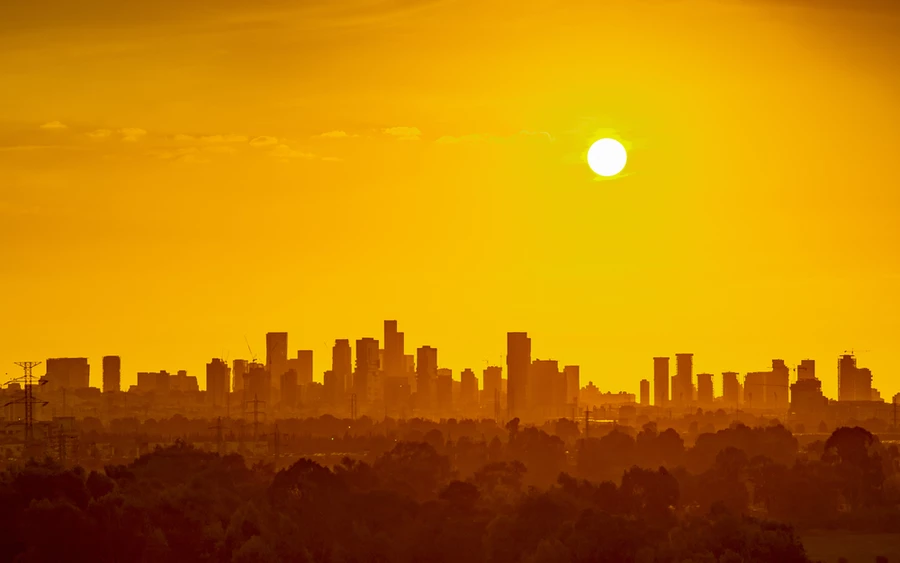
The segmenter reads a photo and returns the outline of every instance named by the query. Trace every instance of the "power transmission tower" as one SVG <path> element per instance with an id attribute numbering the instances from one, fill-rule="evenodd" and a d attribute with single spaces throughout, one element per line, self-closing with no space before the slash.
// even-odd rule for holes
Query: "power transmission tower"
<path id="1" fill-rule="evenodd" d="M 249 403 L 253 404 L 254 408 L 252 412 L 253 416 L 253 441 L 257 442 L 258 437 L 259 419 L 259 414 L 266 414 L 258 409 L 260 404 L 265 404 L 265 401 L 260 401 L 257 395 L 254 395 L 254 400 Z"/>
<path id="2" fill-rule="evenodd" d="M 217 451 L 220 456 L 224 454 L 224 447 L 223 428 L 222 421 L 221 417 L 217 417 L 217 424 L 209 428 L 217 430 L 216 435 Z"/>
<path id="3" fill-rule="evenodd" d="M 7 384 L 18 382 L 22 384 L 24 391 L 23 396 L 17 399 L 8 402 L 3 406 L 8 406 L 18 404 L 24 404 L 24 408 L 25 414 L 23 423 L 25 428 L 24 438 L 25 440 L 26 451 L 31 447 L 34 441 L 34 434 L 33 430 L 34 420 L 34 405 L 46 406 L 49 402 L 40 400 L 34 398 L 33 391 L 34 383 L 33 368 L 39 365 L 42 362 L 15 362 L 15 364 L 23 368 L 24 373 L 22 377 L 7 382 Z M 46 384 L 46 380 L 40 380 L 38 385 Z"/>

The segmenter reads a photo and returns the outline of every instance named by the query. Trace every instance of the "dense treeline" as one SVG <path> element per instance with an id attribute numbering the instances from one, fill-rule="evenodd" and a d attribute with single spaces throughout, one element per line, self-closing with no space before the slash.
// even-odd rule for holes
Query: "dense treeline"
<path id="1" fill-rule="evenodd" d="M 128 465 L 107 466 L 104 470 L 64 469 L 48 461 L 7 468 L 0 481 L 0 561 L 34 562 L 49 561 L 196 561 L 437 562 L 534 563 L 568 561 L 675 562 L 804 562 L 808 560 L 794 530 L 799 526 L 854 526 L 898 532 L 898 452 L 861 428 L 840 428 L 826 440 L 801 450 L 792 434 L 780 426 L 753 428 L 739 425 L 699 437 L 690 449 L 673 429 L 660 432 L 650 423 L 634 436 L 618 431 L 570 443 L 536 428 L 520 428 L 513 420 L 505 438 L 445 440 L 437 432 L 420 441 L 400 441 L 368 461 L 346 459 L 331 469 L 303 458 L 280 471 L 262 462 L 249 466 L 239 454 L 220 455 L 199 450 L 181 441 L 143 456 Z"/>

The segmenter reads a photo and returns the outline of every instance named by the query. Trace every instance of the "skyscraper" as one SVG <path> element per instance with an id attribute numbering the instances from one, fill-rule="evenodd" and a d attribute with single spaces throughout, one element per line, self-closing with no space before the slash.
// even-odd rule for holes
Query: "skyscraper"
<path id="1" fill-rule="evenodd" d="M 816 379 L 815 368 L 815 360 L 807 359 L 801 361 L 800 365 L 797 368 L 797 377 L 798 381 L 801 380 L 812 379 Z"/>
<path id="2" fill-rule="evenodd" d="M 403 333 L 397 332 L 397 320 L 384 320 L 384 370 L 387 376 L 398 376 L 404 373 L 404 364 Z"/>
<path id="3" fill-rule="evenodd" d="M 675 378 L 676 384 L 672 391 L 672 402 L 679 406 L 686 406 L 691 404 L 693 400 L 694 389 L 692 367 L 692 358 L 693 354 L 685 353 L 683 354 L 676 354 L 676 373 Z"/>
<path id="4" fill-rule="evenodd" d="M 90 368 L 87 358 L 51 358 L 46 361 L 46 391 L 53 392 L 65 389 L 72 390 L 85 388 L 89 387 Z"/>
<path id="5" fill-rule="evenodd" d="M 301 386 L 307 385 L 313 382 L 313 350 L 297 350 L 297 359 L 289 360 L 288 365 L 290 369 L 294 369 L 297 373 L 297 384 Z"/>
<path id="6" fill-rule="evenodd" d="M 233 391 L 238 392 L 244 390 L 244 380 L 249 368 L 248 369 L 249 363 L 247 360 L 235 359 L 232 364 L 232 372 L 233 386 L 232 384 Z"/>
<path id="7" fill-rule="evenodd" d="M 498 366 L 489 366 L 483 370 L 483 377 L 482 386 L 483 388 L 481 402 L 484 405 L 490 405 L 492 413 L 496 405 L 494 401 L 499 401 L 502 395 L 502 367 Z"/>
<path id="8" fill-rule="evenodd" d="M 737 372 L 723 372 L 722 377 L 722 386 L 723 400 L 726 406 L 730 408 L 736 408 L 739 406 L 740 398 L 740 385 Z"/>
<path id="9" fill-rule="evenodd" d="M 370 403 L 378 396 L 379 346 L 378 340 L 371 338 L 364 338 L 356 340 L 356 367 L 353 388 L 357 396 L 358 404 Z"/>
<path id="10" fill-rule="evenodd" d="M 697 375 L 697 401 L 703 408 L 709 408 L 713 403 L 714 398 L 713 381 L 713 374 L 707 373 L 703 373 Z"/>
<path id="11" fill-rule="evenodd" d="M 669 401 L 669 357 L 654 357 L 654 405 L 660 407 L 665 407 Z"/>
<path id="12" fill-rule="evenodd" d="M 103 379 L 102 384 L 104 393 L 117 392 L 121 391 L 121 361 L 119 356 L 104 356 L 102 360 Z"/>
<path id="13" fill-rule="evenodd" d="M 271 332 L 266 334 L 266 365 L 273 377 L 278 378 L 286 368 L 288 352 L 288 334 L 285 332 Z"/>
<path id="14" fill-rule="evenodd" d="M 768 408 L 777 410 L 781 412 L 786 412 L 789 408 L 790 371 L 783 360 L 779 359 L 772 359 L 772 370 L 766 378 L 766 403 Z"/>
<path id="15" fill-rule="evenodd" d="M 434 398 L 436 393 L 435 384 L 435 380 L 437 376 L 437 349 L 429 346 L 422 346 L 417 351 L 416 367 L 417 399 L 417 405 L 421 412 L 427 413 L 434 408 Z"/>
<path id="16" fill-rule="evenodd" d="M 453 387 L 452 370 L 445 368 L 439 368 L 436 373 L 435 386 L 436 409 L 440 417 L 449 417 L 452 413 L 453 408 L 452 393 Z"/>
<path id="17" fill-rule="evenodd" d="M 299 376 L 295 369 L 289 369 L 280 376 L 281 405 L 285 408 L 292 409 L 297 406 Z"/>
<path id="18" fill-rule="evenodd" d="M 461 373 L 460 384 L 460 395 L 459 408 L 471 410 L 478 404 L 478 380 L 473 370 L 467 368 Z"/>
<path id="19" fill-rule="evenodd" d="M 526 332 L 509 332 L 507 336 L 507 376 L 508 380 L 507 407 L 509 419 L 524 416 L 529 409 L 528 398 L 529 372 L 531 364 L 531 341 Z"/>
<path id="20" fill-rule="evenodd" d="M 230 388 L 230 369 L 222 359 L 214 358 L 211 362 L 206 364 L 206 388 L 209 399 L 209 404 L 214 408 L 222 408 L 226 406 L 228 393 Z"/>
<path id="21" fill-rule="evenodd" d="M 345 391 L 349 391 L 353 389 L 352 372 L 352 353 L 350 344 L 348 339 L 337 339 L 332 350 L 332 370 L 337 378 L 342 378 L 341 388 Z"/>
<path id="22" fill-rule="evenodd" d="M 566 388 L 565 403 L 568 404 L 570 403 L 577 404 L 579 399 L 580 389 L 580 367 L 576 365 L 567 365 L 563 370 L 566 383 L 565 384 Z"/>
<path id="23" fill-rule="evenodd" d="M 643 406 L 649 406 L 650 402 L 650 382 L 646 379 L 642 379 L 640 382 L 640 404 Z"/>

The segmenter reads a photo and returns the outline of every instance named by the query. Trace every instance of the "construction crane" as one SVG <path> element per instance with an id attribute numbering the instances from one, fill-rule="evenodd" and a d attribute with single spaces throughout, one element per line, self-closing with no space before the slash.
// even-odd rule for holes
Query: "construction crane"
<path id="1" fill-rule="evenodd" d="M 249 342 L 245 334 L 245 342 L 247 345 L 248 349 L 250 353 L 252 363 L 257 363 L 257 359 L 258 360 L 256 356 L 253 352 L 251 346 L 250 348 Z"/>

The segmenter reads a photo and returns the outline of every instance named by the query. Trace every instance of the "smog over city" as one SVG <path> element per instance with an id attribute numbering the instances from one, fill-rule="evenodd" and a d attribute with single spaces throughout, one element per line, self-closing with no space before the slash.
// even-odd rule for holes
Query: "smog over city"
<path id="1" fill-rule="evenodd" d="M 85 562 L 382 563 L 900 563 L 900 188 L 900 3 L 891 0 L 299 0 L 0 0 L 0 563 Z"/>

